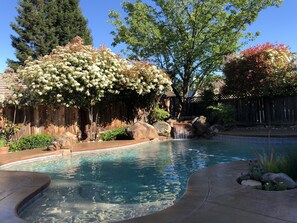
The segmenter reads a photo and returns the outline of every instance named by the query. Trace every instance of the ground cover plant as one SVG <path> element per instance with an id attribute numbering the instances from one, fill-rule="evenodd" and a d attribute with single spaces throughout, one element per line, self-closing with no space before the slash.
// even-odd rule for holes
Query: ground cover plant
<path id="1" fill-rule="evenodd" d="M 29 149 L 44 147 L 48 146 L 54 139 L 54 137 L 44 134 L 35 134 L 37 135 L 32 135 L 23 137 L 10 143 L 9 146 L 9 151 L 13 152 L 18 151 Z"/>

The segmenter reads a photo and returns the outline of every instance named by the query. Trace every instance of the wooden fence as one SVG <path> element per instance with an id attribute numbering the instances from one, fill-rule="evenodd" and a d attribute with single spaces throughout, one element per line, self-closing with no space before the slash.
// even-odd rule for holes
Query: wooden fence
<path id="1" fill-rule="evenodd" d="M 249 96 L 240 98 L 232 95 L 218 95 L 214 97 L 211 101 L 206 102 L 201 99 L 201 97 L 194 97 L 186 99 L 186 107 L 183 116 L 199 116 L 201 115 L 208 116 L 209 112 L 206 107 L 211 104 L 220 102 L 221 103 L 228 104 L 234 106 L 235 110 L 235 118 L 238 125 L 250 126 L 259 125 L 297 125 L 297 94 L 289 96 L 259 97 L 253 97 Z M 170 100 L 170 111 L 171 115 L 175 117 L 179 110 L 179 103 L 176 97 L 167 98 L 167 100 Z"/>
<path id="2" fill-rule="evenodd" d="M 238 125 L 297 125 L 297 95 L 293 95 L 291 96 L 286 96 L 264 97 L 255 98 L 251 97 L 238 99 L 221 100 L 221 102 L 228 104 L 233 105 L 235 109 L 236 118 Z"/>
<path id="3" fill-rule="evenodd" d="M 69 108 L 62 106 L 46 106 L 24 107 L 20 109 L 10 106 L 11 107 L 0 108 L 0 128 L 6 119 L 13 122 L 21 127 L 21 129 L 16 137 L 27 135 L 43 133 L 54 135 L 61 135 L 67 132 L 70 132 L 77 135 L 82 134 L 88 135 L 87 131 L 90 126 L 89 116 L 88 111 L 76 108 Z M 132 123 L 134 121 L 135 115 L 133 110 L 123 102 L 118 101 L 111 103 L 103 103 L 95 105 L 93 109 L 93 117 L 94 123 L 92 124 L 93 132 L 116 128 Z"/>

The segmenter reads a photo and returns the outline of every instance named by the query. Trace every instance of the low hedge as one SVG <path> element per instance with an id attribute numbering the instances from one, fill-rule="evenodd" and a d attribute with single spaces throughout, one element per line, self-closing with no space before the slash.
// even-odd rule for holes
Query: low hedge
<path id="1" fill-rule="evenodd" d="M 29 149 L 37 148 L 41 147 L 45 147 L 49 145 L 53 140 L 54 138 L 51 136 L 44 134 L 35 134 L 37 135 L 32 135 L 20 138 L 19 140 L 12 142 L 9 146 L 9 151 L 19 151 Z"/>

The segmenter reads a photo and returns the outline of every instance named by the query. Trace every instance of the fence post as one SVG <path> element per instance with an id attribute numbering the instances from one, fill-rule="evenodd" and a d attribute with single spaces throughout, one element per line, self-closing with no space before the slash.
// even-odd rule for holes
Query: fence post
<path id="1" fill-rule="evenodd" d="M 266 107 L 265 109 L 267 114 L 267 118 L 266 122 L 268 122 L 268 125 L 270 128 L 271 124 L 271 111 L 273 108 L 272 109 L 271 97 L 266 97 L 264 98 L 265 102 L 265 107 Z"/>

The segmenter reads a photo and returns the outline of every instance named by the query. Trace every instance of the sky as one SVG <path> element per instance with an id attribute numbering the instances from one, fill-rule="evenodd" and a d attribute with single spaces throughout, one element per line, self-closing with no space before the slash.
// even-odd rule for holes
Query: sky
<path id="1" fill-rule="evenodd" d="M 245 48 L 259 44 L 269 42 L 273 43 L 278 42 L 289 46 L 292 52 L 297 52 L 297 0 L 283 0 L 283 4 L 280 8 L 274 7 L 270 7 L 260 12 L 260 13 L 256 21 L 250 26 L 249 26 L 247 31 L 255 32 L 260 30 L 261 34 L 255 41 L 248 44 Z M 80 0 L 80 4 L 83 14 L 88 21 L 88 26 L 91 31 L 93 39 L 93 43 L 95 47 L 99 47 L 100 45 L 104 45 L 112 49 L 113 52 L 118 53 L 126 46 L 122 44 L 116 47 L 112 47 L 113 36 L 109 33 L 115 29 L 112 24 L 108 23 L 109 18 L 108 14 L 110 10 L 115 10 L 123 14 L 123 11 L 121 5 L 122 0 Z M 15 59 L 15 50 L 11 45 L 10 35 L 15 35 L 9 24 L 15 21 L 15 17 L 17 16 L 16 8 L 18 4 L 18 0 L 1 0 L 0 11 L 0 73 L 6 69 L 7 65 L 6 63 L 7 59 Z"/>

